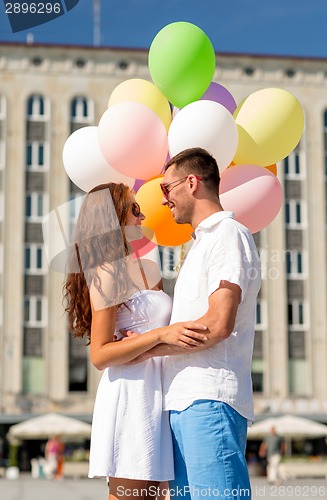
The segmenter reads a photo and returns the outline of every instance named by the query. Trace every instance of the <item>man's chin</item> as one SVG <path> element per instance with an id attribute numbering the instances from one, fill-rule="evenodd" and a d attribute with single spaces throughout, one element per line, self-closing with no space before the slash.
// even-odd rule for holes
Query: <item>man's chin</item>
<path id="1" fill-rule="evenodd" d="M 174 219 L 175 223 L 180 224 L 185 224 L 185 223 L 182 219 L 177 216 L 178 217 L 174 217 Z"/>
<path id="2" fill-rule="evenodd" d="M 176 213 L 176 209 L 172 211 L 171 211 L 174 221 L 178 224 L 183 224 L 187 223 L 182 219 L 182 217 L 177 214 L 179 213 Z"/>

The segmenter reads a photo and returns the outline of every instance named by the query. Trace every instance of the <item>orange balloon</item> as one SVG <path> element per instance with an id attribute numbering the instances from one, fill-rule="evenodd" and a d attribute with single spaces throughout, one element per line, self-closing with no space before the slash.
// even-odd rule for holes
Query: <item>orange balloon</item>
<path id="1" fill-rule="evenodd" d="M 277 176 L 277 165 L 275 164 L 271 164 L 273 165 L 269 165 L 264 167 L 262 167 L 267 169 L 275 175 Z M 231 168 L 238 165 L 233 162 L 231 162 L 229 166 L 226 168 Z"/>
<path id="2" fill-rule="evenodd" d="M 270 165 L 263 168 L 265 168 L 270 171 L 276 176 L 277 176 L 277 165 L 275 164 Z"/>
<path id="3" fill-rule="evenodd" d="M 146 216 L 142 226 L 145 235 L 147 236 L 146 228 L 149 228 L 149 234 L 153 231 L 158 245 L 165 246 L 178 246 L 183 244 L 190 240 L 193 229 L 190 224 L 178 224 L 175 222 L 170 209 L 166 206 L 161 205 L 162 197 L 162 193 L 160 188 L 160 184 L 164 176 L 158 176 L 144 183 L 139 189 L 135 197 L 141 208 L 142 213 Z"/>

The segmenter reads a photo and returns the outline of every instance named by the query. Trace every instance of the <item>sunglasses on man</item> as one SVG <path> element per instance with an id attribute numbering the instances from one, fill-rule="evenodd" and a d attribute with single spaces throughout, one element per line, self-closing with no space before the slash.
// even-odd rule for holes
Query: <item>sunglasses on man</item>
<path id="1" fill-rule="evenodd" d="M 168 200 L 169 196 L 169 194 L 172 190 L 173 189 L 183 182 L 188 178 L 190 174 L 187 175 L 187 176 L 180 178 L 174 181 L 172 181 L 168 183 L 161 183 L 160 186 L 162 192 L 164 197 Z M 202 179 L 202 177 L 195 175 L 195 176 L 200 182 Z M 168 186 L 171 186 L 169 189 Z"/>

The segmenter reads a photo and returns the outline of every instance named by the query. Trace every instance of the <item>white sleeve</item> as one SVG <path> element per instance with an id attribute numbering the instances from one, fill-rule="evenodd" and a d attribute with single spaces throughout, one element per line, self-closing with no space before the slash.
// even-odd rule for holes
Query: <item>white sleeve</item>
<path id="1" fill-rule="evenodd" d="M 250 243 L 245 232 L 240 231 L 236 225 L 228 224 L 220 235 L 217 241 L 210 252 L 207 264 L 208 274 L 208 296 L 218 289 L 222 280 L 238 285 L 241 290 L 241 301 L 243 300 L 251 275 L 251 269 L 253 269 L 253 254 Z"/>

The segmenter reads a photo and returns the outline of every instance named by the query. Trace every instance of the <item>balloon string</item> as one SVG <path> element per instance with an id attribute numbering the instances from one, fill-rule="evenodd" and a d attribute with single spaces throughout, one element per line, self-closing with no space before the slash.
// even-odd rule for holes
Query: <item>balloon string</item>
<path id="1" fill-rule="evenodd" d="M 180 257 L 180 261 L 178 265 L 175 268 L 176 271 L 179 272 L 183 263 L 185 256 L 185 244 L 182 244 L 181 246 Z"/>
<path id="2" fill-rule="evenodd" d="M 145 273 L 138 251 L 137 250 L 135 251 L 137 260 L 142 277 L 144 282 L 145 288 L 146 289 L 148 290 L 149 288 L 149 286 Z"/>

